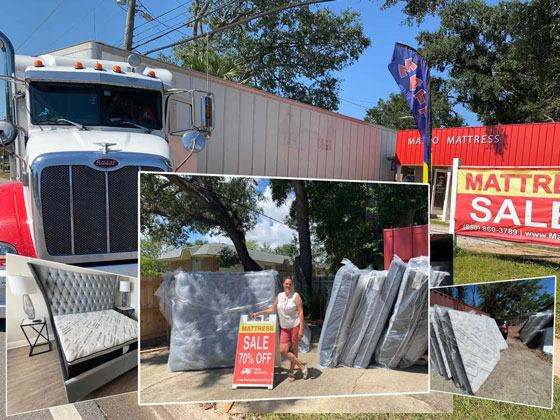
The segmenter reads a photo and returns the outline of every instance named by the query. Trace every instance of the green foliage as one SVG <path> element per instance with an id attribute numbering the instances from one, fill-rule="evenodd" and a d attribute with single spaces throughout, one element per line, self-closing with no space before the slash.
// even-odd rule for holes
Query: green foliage
<path id="1" fill-rule="evenodd" d="M 480 0 L 452 1 L 439 11 L 440 29 L 434 32 L 421 32 L 417 38 L 421 46 L 421 52 L 435 69 L 448 74 L 447 87 L 465 107 L 476 113 L 484 125 L 556 121 L 560 120 L 560 78 L 553 75 L 551 69 L 560 68 L 560 39 L 559 0 L 553 0 L 522 2 L 518 0 L 501 2 L 492 6 Z"/>
<path id="2" fill-rule="evenodd" d="M 324 7 L 305 6 L 269 15 L 212 36 L 209 40 L 210 50 L 218 52 L 223 58 L 209 70 L 215 71 L 221 67 L 235 70 L 221 72 L 230 75 L 234 81 L 247 83 L 259 89 L 326 109 L 337 110 L 339 102 L 337 95 L 341 81 L 333 74 L 354 63 L 370 44 L 370 40 L 364 36 L 359 14 L 346 10 L 337 14 Z M 221 13 L 211 15 L 191 25 L 193 34 L 221 27 L 245 17 L 286 4 L 286 0 L 237 0 L 197 1 L 196 10 L 190 10 L 195 16 L 203 14 L 199 12 L 210 3 L 212 9 L 226 6 Z M 194 65 L 190 56 L 205 57 L 206 38 L 196 42 L 174 47 L 174 56 L 167 59 L 188 66 Z"/>
<path id="3" fill-rule="evenodd" d="M 249 79 L 242 79 L 246 73 L 246 66 L 240 57 L 233 57 L 221 55 L 212 47 L 208 47 L 208 51 L 204 48 L 197 49 L 176 47 L 174 55 L 167 57 L 161 54 L 159 55 L 159 59 L 174 64 L 179 65 L 185 68 L 205 73 L 207 72 L 212 75 L 223 79 L 245 84 L 249 83 Z"/>
<path id="4" fill-rule="evenodd" d="M 189 245 L 188 238 L 194 233 L 217 235 L 228 235 L 217 216 L 212 213 L 204 202 L 182 191 L 176 184 L 165 177 L 157 175 L 141 174 L 140 191 L 142 207 L 141 218 L 141 232 L 145 235 L 149 235 L 154 239 L 173 244 L 177 247 Z M 224 206 L 228 215 L 238 222 L 238 227 L 244 231 L 250 230 L 255 226 L 257 218 L 253 210 L 259 210 L 257 202 L 261 195 L 256 189 L 256 181 L 248 178 L 235 178 L 192 176 L 183 176 L 186 181 L 207 191 L 212 191 Z"/>
<path id="5" fill-rule="evenodd" d="M 310 216 L 314 234 L 323 245 L 327 256 L 325 261 L 331 272 L 336 272 L 343 258 L 347 258 L 360 267 L 365 267 L 371 264 L 375 267 L 381 267 L 383 259 L 383 229 L 427 223 L 427 192 L 426 187 L 402 184 L 381 184 L 326 182 L 314 181 L 306 184 L 310 208 Z"/>
<path id="6" fill-rule="evenodd" d="M 146 236 L 140 239 L 140 252 L 141 256 L 140 263 L 140 268 L 141 276 L 157 276 L 170 270 L 170 262 L 155 261 L 166 252 L 170 250 L 172 247 L 162 240 L 156 240 L 148 236 Z"/>
<path id="7" fill-rule="evenodd" d="M 449 3 L 449 0 L 385 0 L 381 9 L 387 9 L 400 3 L 404 3 L 401 12 L 407 16 L 406 21 L 407 23 L 411 24 L 415 21 L 420 24 L 426 15 L 435 15 L 437 11 Z"/>
<path id="8" fill-rule="evenodd" d="M 218 256 L 219 266 L 226 268 L 234 266 L 240 263 L 238 255 L 235 251 L 228 247 L 223 247 L 225 248 L 220 249 Z"/>
<path id="9" fill-rule="evenodd" d="M 547 293 L 542 293 L 543 287 L 539 279 L 521 281 L 505 282 L 483 284 L 477 285 L 478 293 L 481 300 L 479 308 L 484 311 L 490 313 L 493 318 L 503 318 L 524 313 L 538 311 L 544 306 L 543 303 L 551 303 L 552 296 Z"/>
<path id="10" fill-rule="evenodd" d="M 287 244 L 280 245 L 274 248 L 273 251 L 275 254 L 289 256 L 294 262 L 295 257 L 300 254 L 299 253 L 299 248 L 297 244 L 297 239 L 293 236 L 292 242 Z"/>
<path id="11" fill-rule="evenodd" d="M 379 99 L 377 105 L 367 110 L 365 120 L 372 123 L 397 130 L 416 129 L 416 126 L 405 98 L 401 93 L 396 94 L 392 92 L 388 100 Z M 450 127 L 458 127 L 464 125 L 464 120 L 453 108 L 455 101 L 453 100 L 449 91 L 450 89 L 443 81 L 443 79 L 436 77 L 431 77 L 431 88 L 432 96 L 431 103 L 433 128 Z"/>
<path id="12" fill-rule="evenodd" d="M 157 262 L 153 260 L 151 256 L 145 255 L 140 255 L 140 274 L 142 277 L 149 276 L 160 276 L 162 272 L 169 271 L 167 270 L 161 271 L 159 266 Z"/>

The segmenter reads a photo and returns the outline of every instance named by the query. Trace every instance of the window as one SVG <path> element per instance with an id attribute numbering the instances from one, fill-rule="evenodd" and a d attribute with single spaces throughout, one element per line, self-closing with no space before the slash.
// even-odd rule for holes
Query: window
<path id="1" fill-rule="evenodd" d="M 66 119 L 84 125 L 108 126 L 134 128 L 133 123 L 149 129 L 162 129 L 162 98 L 161 91 L 100 84 L 87 83 L 33 82 L 30 84 L 31 104 L 31 119 L 33 124 L 42 125 L 71 125 L 58 119 Z"/>

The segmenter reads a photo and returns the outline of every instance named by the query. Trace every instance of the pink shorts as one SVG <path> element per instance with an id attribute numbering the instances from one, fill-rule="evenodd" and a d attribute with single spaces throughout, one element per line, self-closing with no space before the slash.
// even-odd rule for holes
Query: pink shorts
<path id="1" fill-rule="evenodd" d="M 282 328 L 281 330 L 280 337 L 280 341 L 279 339 L 280 344 L 288 344 L 295 343 L 299 342 L 299 330 L 300 326 L 298 324 L 298 326 L 291 328 Z"/>

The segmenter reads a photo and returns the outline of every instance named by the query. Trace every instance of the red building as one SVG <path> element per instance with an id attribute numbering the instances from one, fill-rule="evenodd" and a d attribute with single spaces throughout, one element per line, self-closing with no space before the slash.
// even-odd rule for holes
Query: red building
<path id="1" fill-rule="evenodd" d="M 536 123 L 508 125 L 435 129 L 432 133 L 432 213 L 444 216 L 445 221 L 448 217 L 448 206 L 451 190 L 450 186 L 451 170 L 454 158 L 460 158 L 462 166 L 560 166 L 560 123 Z M 397 132 L 397 140 L 395 162 L 397 166 L 397 180 L 422 182 L 423 143 L 417 130 L 405 130 Z"/>

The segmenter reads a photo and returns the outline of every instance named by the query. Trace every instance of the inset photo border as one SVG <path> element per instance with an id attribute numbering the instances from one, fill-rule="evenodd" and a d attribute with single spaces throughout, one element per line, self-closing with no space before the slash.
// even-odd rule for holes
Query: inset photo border
<path id="1" fill-rule="evenodd" d="M 430 322 L 431 326 L 430 355 L 431 360 L 430 379 L 430 390 L 542 408 L 552 409 L 553 403 L 554 358 L 556 295 L 556 275 L 532 278 L 487 282 L 436 288 L 430 290 Z"/>
<path id="2" fill-rule="evenodd" d="M 243 401 L 421 393 L 429 392 L 428 358 L 429 225 L 428 184 L 420 184 L 159 173 L 141 171 L 140 176 L 140 348 L 139 401 L 140 405 L 185 402 Z M 234 388 L 234 366 L 241 361 L 238 335 L 242 314 L 265 323 L 273 313 L 280 318 L 274 353 L 272 382 L 265 378 L 265 368 L 257 363 L 243 371 L 262 375 L 262 382 L 273 389 L 252 385 Z M 282 305 L 290 306 L 289 318 L 304 329 L 299 336 L 287 323 Z M 306 237 L 312 252 L 304 252 Z M 251 364 L 249 355 L 242 360 Z M 303 323 L 296 321 L 303 314 Z"/>

